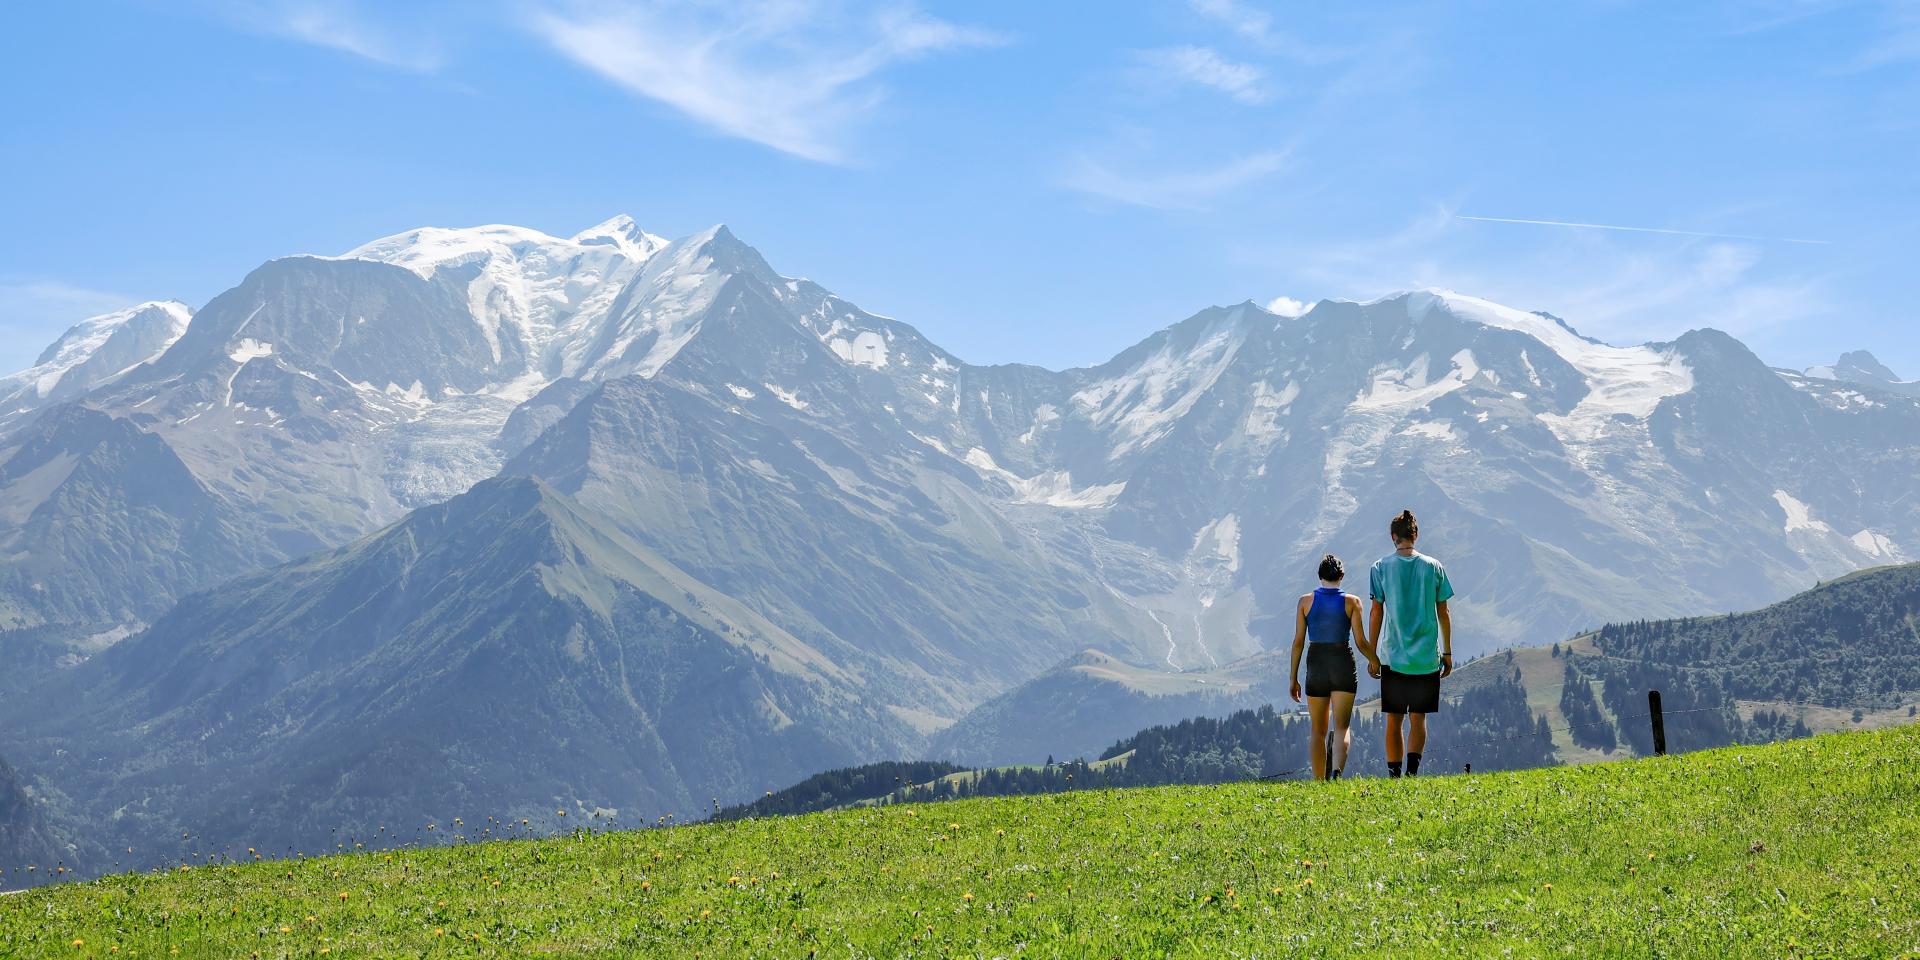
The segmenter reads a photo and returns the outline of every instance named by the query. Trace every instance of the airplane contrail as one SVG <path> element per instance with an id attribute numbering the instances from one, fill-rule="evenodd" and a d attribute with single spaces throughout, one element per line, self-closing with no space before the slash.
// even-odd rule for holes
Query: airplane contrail
<path id="1" fill-rule="evenodd" d="M 1534 219 L 1504 218 L 1455 214 L 1456 219 L 1481 222 L 1552 226 L 1697 237 L 1741 240 L 1759 242 L 1774 242 L 1813 245 L 1826 245 L 1832 242 L 1827 240 L 1739 235 L 1670 229 Z"/>

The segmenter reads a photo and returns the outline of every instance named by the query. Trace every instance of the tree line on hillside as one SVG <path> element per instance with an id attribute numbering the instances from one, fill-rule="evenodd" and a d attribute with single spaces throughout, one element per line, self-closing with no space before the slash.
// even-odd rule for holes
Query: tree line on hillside
<path id="1" fill-rule="evenodd" d="M 1195 718 L 1146 729 L 1111 746 L 1094 763 L 1080 757 L 1061 762 L 973 770 L 966 776 L 948 776 L 961 769 L 945 764 L 882 763 L 826 772 L 754 802 L 718 812 L 718 819 L 811 812 L 862 802 L 901 803 L 1126 787 L 1211 784 L 1262 778 L 1304 779 L 1309 776 L 1310 722 L 1300 711 L 1279 711 L 1268 705 L 1218 718 Z M 1472 688 L 1429 719 L 1430 739 L 1423 769 L 1429 773 L 1457 773 L 1471 766 L 1475 772 L 1536 767 L 1553 763 L 1551 734 L 1544 718 L 1531 711 L 1517 673 Z M 1361 705 L 1353 714 L 1353 744 L 1345 770 L 1349 776 L 1384 774 L 1383 722 L 1375 706 Z M 911 777 L 915 769 L 925 774 L 894 788 L 893 779 Z"/>
<path id="2" fill-rule="evenodd" d="M 1595 635 L 1595 644 L 1606 657 L 1657 665 L 1667 672 L 1714 682 L 1729 697 L 1746 700 L 1803 701 L 1833 705 L 1890 708 L 1910 703 L 1920 691 L 1920 618 L 1920 565 L 1871 571 L 1839 580 L 1763 610 L 1717 617 L 1608 624 Z"/>
<path id="3" fill-rule="evenodd" d="M 728 820 L 779 815 L 790 815 L 829 809 L 884 796 L 908 785 L 928 782 L 966 769 L 945 761 L 886 761 L 854 767 L 835 769 L 816 774 L 799 783 L 748 803 L 724 808 L 715 813 L 714 819 Z"/>

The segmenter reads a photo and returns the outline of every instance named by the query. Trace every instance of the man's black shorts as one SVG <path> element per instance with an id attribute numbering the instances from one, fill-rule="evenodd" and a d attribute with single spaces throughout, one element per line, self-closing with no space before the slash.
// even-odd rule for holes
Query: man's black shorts
<path id="1" fill-rule="evenodd" d="M 1306 661 L 1306 676 L 1304 691 L 1307 697 L 1326 697 L 1336 692 L 1357 693 L 1357 673 L 1355 659 L 1351 649 L 1346 643 L 1309 643 Z"/>
<path id="2" fill-rule="evenodd" d="M 1382 664 L 1381 677 L 1381 710 L 1388 714 L 1421 713 L 1438 713 L 1440 708 L 1440 671 L 1423 674 L 1404 674 Z"/>

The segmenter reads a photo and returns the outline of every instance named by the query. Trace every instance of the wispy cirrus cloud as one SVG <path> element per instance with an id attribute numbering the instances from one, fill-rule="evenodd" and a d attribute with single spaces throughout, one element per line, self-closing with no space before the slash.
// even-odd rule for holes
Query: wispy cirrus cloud
<path id="1" fill-rule="evenodd" d="M 348 0 L 230 0 L 214 7 L 215 12 L 247 29 L 330 49 L 394 68 L 421 73 L 433 73 L 445 63 L 438 41 L 418 23 L 402 28 Z M 391 8 L 380 8 L 383 13 L 391 13 Z"/>
<path id="2" fill-rule="evenodd" d="M 1264 10 L 1243 0 L 1189 0 L 1189 5 L 1196 13 L 1225 27 L 1264 50 L 1304 63 L 1322 63 L 1341 57 L 1340 52 L 1301 42 L 1276 27 L 1272 16 Z"/>
<path id="3" fill-rule="evenodd" d="M 1287 162 L 1288 150 L 1262 152 L 1235 158 L 1223 164 L 1195 170 L 1143 173 L 1119 171 L 1094 158 L 1083 155 L 1073 164 L 1063 182 L 1065 186 L 1083 193 L 1120 203 L 1159 210 L 1204 211 L 1219 197 L 1257 181 L 1282 169 Z"/>
<path id="4" fill-rule="evenodd" d="M 800 158 L 829 163 L 847 163 L 849 130 L 885 97 L 874 77 L 891 66 L 940 53 L 1002 44 L 1007 38 L 987 30 L 955 24 L 906 7 L 860 10 L 832 0 L 764 0 L 733 4 L 674 3 L 663 0 L 631 0 L 627 2 L 577 2 L 539 5 L 525 20 L 533 31 L 561 54 L 639 96 L 661 103 L 722 134 L 757 142 Z"/>
<path id="5" fill-rule="evenodd" d="M 1260 104 L 1269 98 L 1265 71 L 1256 66 L 1227 59 L 1212 48 L 1190 45 L 1142 51 L 1139 56 L 1145 79 L 1157 85 L 1189 85 L 1212 89 L 1244 104 Z"/>
<path id="6" fill-rule="evenodd" d="M 1686 330 L 1709 325 L 1746 338 L 1829 315 L 1835 300 L 1828 277 L 1800 268 L 1792 258 L 1772 255 L 1760 244 L 1684 234 L 1621 236 L 1591 231 L 1564 231 L 1548 242 L 1492 246 L 1466 231 L 1453 203 L 1438 204 L 1386 234 L 1266 253 L 1296 276 L 1292 283 L 1328 291 L 1334 296 L 1359 299 L 1410 289 L 1444 286 L 1527 310 L 1543 309 L 1566 318 L 1583 332 L 1622 344 L 1671 339 Z"/>

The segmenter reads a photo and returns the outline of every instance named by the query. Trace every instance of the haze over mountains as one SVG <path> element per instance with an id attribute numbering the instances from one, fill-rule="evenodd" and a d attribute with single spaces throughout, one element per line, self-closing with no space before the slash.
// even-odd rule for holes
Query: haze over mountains
<path id="1" fill-rule="evenodd" d="M 203 828 L 295 843 L 325 831 L 478 813 L 603 807 L 637 819 L 743 797 L 830 766 L 922 753 L 984 723 L 974 709 L 1090 663 L 1130 691 L 1227 677 L 1251 691 L 1292 632 L 1290 609 L 1324 551 L 1346 555 L 1356 583 L 1385 545 L 1384 518 L 1409 505 L 1454 575 L 1461 653 L 1560 639 L 1603 621 L 1761 607 L 1827 576 L 1913 556 L 1920 543 L 1920 402 L 1862 361 L 1804 375 L 1771 369 L 1730 336 L 1708 330 L 1637 348 L 1595 343 L 1559 320 L 1440 290 L 1320 305 L 1283 319 L 1251 303 L 1208 308 L 1089 369 L 967 365 L 901 322 L 868 313 L 810 281 L 784 277 L 723 226 L 669 242 L 620 217 L 565 239 L 517 227 L 408 231 L 337 257 L 294 256 L 266 263 L 187 319 L 179 305 L 152 305 L 78 326 L 31 369 L 0 384 L 0 739 L 0 751 L 107 847 Z"/>

